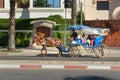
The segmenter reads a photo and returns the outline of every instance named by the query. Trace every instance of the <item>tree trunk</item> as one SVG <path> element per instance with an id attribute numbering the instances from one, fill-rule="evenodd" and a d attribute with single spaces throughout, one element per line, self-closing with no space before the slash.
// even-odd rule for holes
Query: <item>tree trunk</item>
<path id="1" fill-rule="evenodd" d="M 76 25 L 77 21 L 77 4 L 76 0 L 72 0 L 72 14 L 71 12 L 72 19 L 72 23 L 70 24 L 75 25 Z"/>
<path id="2" fill-rule="evenodd" d="M 9 23 L 9 27 L 8 38 L 9 36 L 8 43 L 8 51 L 15 51 L 16 50 L 15 45 L 15 0 L 10 0 L 10 16 L 9 20 L 10 19 Z"/>

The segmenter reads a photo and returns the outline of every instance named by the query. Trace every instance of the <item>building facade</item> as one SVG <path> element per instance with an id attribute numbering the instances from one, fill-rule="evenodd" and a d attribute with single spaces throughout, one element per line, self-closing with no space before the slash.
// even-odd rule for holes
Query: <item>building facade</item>
<path id="1" fill-rule="evenodd" d="M 51 15 L 59 14 L 59 15 L 63 16 L 64 19 L 65 15 L 66 14 L 66 19 L 67 18 L 71 18 L 71 8 L 67 8 L 66 11 L 66 13 L 65 12 L 64 4 L 64 0 L 29 0 L 29 2 L 25 4 L 16 4 L 16 16 L 14 17 L 19 18 L 43 18 L 47 17 Z M 98 19 L 102 20 L 113 19 L 120 19 L 120 0 L 77 0 L 77 9 L 79 12 L 80 8 L 80 2 L 82 2 L 82 9 L 85 15 L 85 19 L 88 20 L 94 20 Z M 0 18 L 9 18 L 9 9 L 10 7 L 9 0 L 0 0 Z M 69 5 L 71 2 L 71 0 L 68 1 L 70 1 Z"/>
<path id="2" fill-rule="evenodd" d="M 120 21 L 120 3 L 119 5 L 120 1 L 120 0 L 84 0 L 83 3 L 84 3 L 83 8 L 83 10 L 85 14 L 85 18 L 88 20 L 96 20 L 97 19 L 102 20 L 113 19 L 118 20 L 119 19 Z"/>

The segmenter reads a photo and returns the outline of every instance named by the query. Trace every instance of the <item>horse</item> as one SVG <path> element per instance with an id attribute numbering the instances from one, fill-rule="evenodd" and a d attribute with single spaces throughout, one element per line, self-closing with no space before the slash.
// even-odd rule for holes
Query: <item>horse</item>
<path id="1" fill-rule="evenodd" d="M 58 57 L 62 57 L 62 50 L 58 47 L 61 46 L 63 44 L 62 40 L 58 39 L 59 38 L 54 38 L 42 36 L 38 35 L 40 36 L 34 36 L 32 44 L 37 43 L 37 44 L 42 46 L 41 53 L 42 54 L 44 55 L 43 56 L 47 57 L 48 56 L 47 53 L 47 47 L 56 47 L 58 49 L 59 53 L 58 52 Z M 42 52 L 44 51 L 45 53 Z"/>

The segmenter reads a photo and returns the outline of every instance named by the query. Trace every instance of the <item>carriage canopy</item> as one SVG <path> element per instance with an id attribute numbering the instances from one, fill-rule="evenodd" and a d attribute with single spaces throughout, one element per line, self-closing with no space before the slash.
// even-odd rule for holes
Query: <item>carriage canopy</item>
<path id="1" fill-rule="evenodd" d="M 74 26 L 69 26 L 69 28 L 75 30 L 79 30 L 85 33 L 90 34 L 96 34 L 104 36 L 109 34 L 107 33 L 111 30 L 107 28 L 92 28 L 88 26 L 82 25 L 72 25 Z"/>

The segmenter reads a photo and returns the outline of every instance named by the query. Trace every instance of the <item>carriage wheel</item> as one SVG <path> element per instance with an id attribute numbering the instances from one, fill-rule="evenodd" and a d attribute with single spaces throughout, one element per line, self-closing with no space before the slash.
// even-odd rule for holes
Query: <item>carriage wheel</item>
<path id="1" fill-rule="evenodd" d="M 101 50 L 101 46 L 99 46 L 93 49 L 94 51 L 95 56 L 98 57 L 102 57 Z"/>
<path id="2" fill-rule="evenodd" d="M 85 51 L 89 53 L 93 53 L 93 51 L 94 53 L 93 48 L 85 48 Z"/>
<path id="3" fill-rule="evenodd" d="M 96 57 L 101 57 L 99 58 L 103 57 L 107 57 L 110 52 L 110 50 L 109 50 L 107 45 L 103 44 L 101 44 L 101 45 L 95 48 L 94 49 L 94 53 Z"/>
<path id="4" fill-rule="evenodd" d="M 72 47 L 70 47 L 69 52 L 69 54 L 71 57 L 75 57 L 73 55 L 74 51 Z"/>
<path id="5" fill-rule="evenodd" d="M 103 52 L 102 50 L 103 57 L 107 57 L 109 55 L 110 51 L 109 47 L 107 45 L 103 44 L 102 43 L 102 48 Z"/>
<path id="6" fill-rule="evenodd" d="M 79 46 L 75 46 L 71 47 L 69 51 L 69 55 L 72 57 L 79 57 L 80 50 Z"/>

